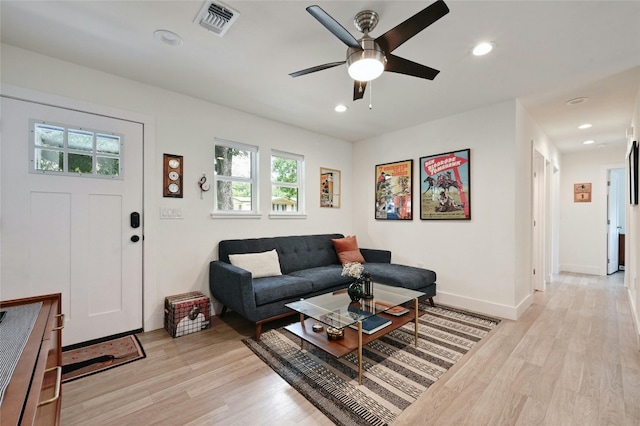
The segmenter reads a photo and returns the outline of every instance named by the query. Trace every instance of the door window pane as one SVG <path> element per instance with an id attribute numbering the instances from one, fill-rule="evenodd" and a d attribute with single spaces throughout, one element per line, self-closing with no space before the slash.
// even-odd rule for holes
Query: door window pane
<path id="1" fill-rule="evenodd" d="M 88 151 L 93 151 L 93 132 L 88 132 L 76 130 L 68 130 L 68 145 L 69 149 L 75 150 Z"/>
<path id="2" fill-rule="evenodd" d="M 71 153 L 68 154 L 69 168 L 68 172 L 77 173 L 90 174 L 93 170 L 93 157 L 90 155 L 86 155 Z"/>
<path id="3" fill-rule="evenodd" d="M 103 153 L 116 155 L 120 154 L 120 138 L 117 136 L 97 134 L 96 137 L 96 151 L 99 153 Z"/>
<path id="4" fill-rule="evenodd" d="M 99 175 L 103 175 L 118 176 L 119 174 L 119 159 L 117 158 L 97 157 L 96 162 L 97 172 Z"/>
<path id="5" fill-rule="evenodd" d="M 36 146 L 49 147 L 53 147 L 62 148 L 64 145 L 64 128 L 52 126 L 37 124 L 34 130 L 35 135 L 34 140 Z"/>
<path id="6" fill-rule="evenodd" d="M 62 172 L 64 169 L 64 153 L 60 151 L 49 150 L 43 149 L 35 149 L 35 169 L 41 171 L 45 171 Z"/>

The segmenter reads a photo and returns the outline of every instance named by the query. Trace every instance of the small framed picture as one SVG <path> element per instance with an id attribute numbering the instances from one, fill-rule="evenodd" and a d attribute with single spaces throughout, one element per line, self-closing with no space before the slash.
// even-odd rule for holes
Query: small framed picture
<path id="1" fill-rule="evenodd" d="M 340 208 L 340 200 L 341 192 L 340 188 L 341 184 L 341 173 L 339 170 L 326 168 L 320 168 L 320 207 L 331 208 Z"/>
<path id="2" fill-rule="evenodd" d="M 591 183 L 578 183 L 574 185 L 574 202 L 591 202 Z"/>

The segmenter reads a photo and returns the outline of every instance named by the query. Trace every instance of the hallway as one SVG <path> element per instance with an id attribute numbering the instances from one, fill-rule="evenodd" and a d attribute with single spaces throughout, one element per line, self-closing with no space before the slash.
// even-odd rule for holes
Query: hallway
<path id="1" fill-rule="evenodd" d="M 417 403 L 423 410 L 407 409 L 397 425 L 421 424 L 446 425 L 640 425 L 640 360 L 622 271 L 607 277 L 568 273 L 553 276 L 544 293 L 536 292 L 534 303 L 517 322 L 505 320 L 494 330 L 494 334 L 464 364 L 455 366 L 456 372 L 436 383 Z M 425 411 L 424 407 L 438 408 Z"/>

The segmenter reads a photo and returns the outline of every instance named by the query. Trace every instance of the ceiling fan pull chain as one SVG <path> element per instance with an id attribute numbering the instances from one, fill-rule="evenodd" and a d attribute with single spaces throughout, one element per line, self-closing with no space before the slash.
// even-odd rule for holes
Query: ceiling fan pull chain
<path id="1" fill-rule="evenodd" d="M 371 80 L 369 83 L 369 96 L 370 98 L 369 109 L 372 110 L 372 89 L 373 83 Z"/>

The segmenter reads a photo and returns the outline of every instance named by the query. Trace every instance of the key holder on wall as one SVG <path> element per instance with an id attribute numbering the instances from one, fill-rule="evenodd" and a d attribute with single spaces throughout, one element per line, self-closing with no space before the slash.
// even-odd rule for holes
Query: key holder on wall
<path id="1" fill-rule="evenodd" d="M 207 181 L 206 175 L 204 172 L 198 182 L 198 186 L 200 187 L 201 193 L 201 199 L 203 199 L 203 193 L 209 191 L 210 187 L 210 185 Z"/>

